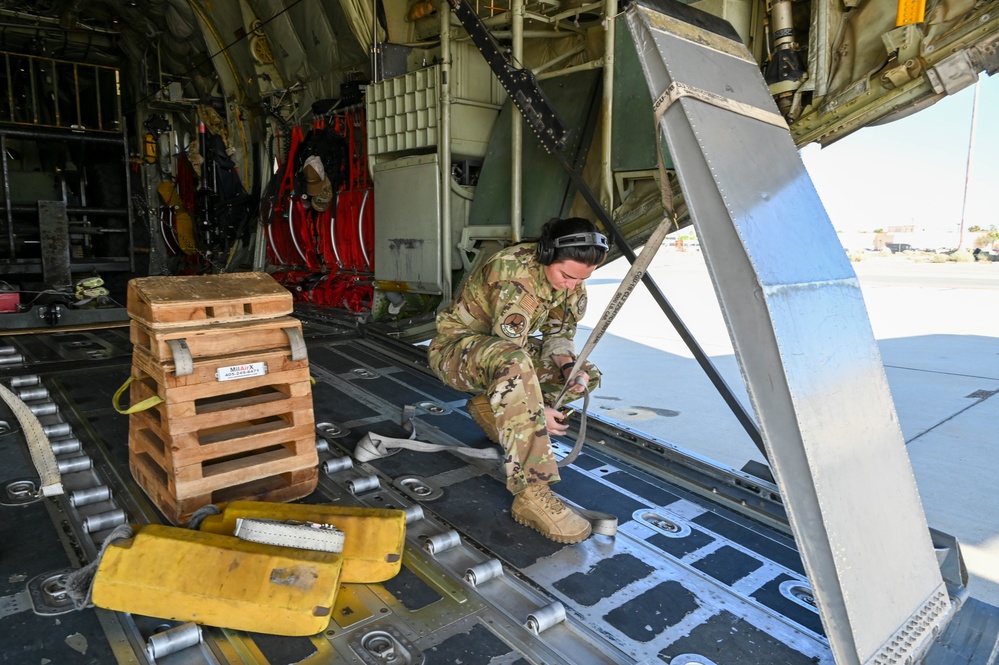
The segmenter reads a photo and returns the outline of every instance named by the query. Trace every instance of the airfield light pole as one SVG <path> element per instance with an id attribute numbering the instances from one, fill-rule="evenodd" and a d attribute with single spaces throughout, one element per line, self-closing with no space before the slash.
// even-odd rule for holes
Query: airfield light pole
<path id="1" fill-rule="evenodd" d="M 969 140 L 964 188 L 962 203 L 962 208 L 959 231 L 959 239 L 957 247 L 955 251 L 959 251 L 963 246 L 965 223 L 965 217 L 972 164 L 975 129 L 978 103 L 979 83 L 976 81 L 974 89 L 974 93 Z"/>

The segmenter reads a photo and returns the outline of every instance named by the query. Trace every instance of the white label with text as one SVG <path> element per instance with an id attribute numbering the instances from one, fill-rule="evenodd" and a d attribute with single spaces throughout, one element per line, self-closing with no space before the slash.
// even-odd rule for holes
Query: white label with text
<path id="1" fill-rule="evenodd" d="M 257 376 L 261 376 L 267 374 L 267 365 L 263 362 L 258 362 L 224 367 L 218 368 L 215 375 L 218 381 L 227 381 Z"/>

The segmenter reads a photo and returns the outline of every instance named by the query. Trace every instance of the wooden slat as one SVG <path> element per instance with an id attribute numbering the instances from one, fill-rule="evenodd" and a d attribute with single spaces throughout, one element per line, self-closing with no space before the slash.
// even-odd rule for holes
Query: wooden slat
<path id="1" fill-rule="evenodd" d="M 284 445 L 295 453 L 318 463 L 318 457 L 315 448 L 314 428 L 309 418 L 302 417 L 298 423 L 283 421 L 254 426 L 250 425 L 230 432 L 231 436 L 214 438 L 200 437 L 196 431 L 165 437 L 160 429 L 139 417 L 135 421 L 135 435 L 130 435 L 130 446 L 138 451 L 149 453 L 167 471 L 224 457 L 253 451 L 277 445 Z M 165 442 L 163 446 L 157 445 L 157 440 Z"/>
<path id="2" fill-rule="evenodd" d="M 173 437 L 190 432 L 201 432 L 203 438 L 244 423 L 268 422 L 280 417 L 290 423 L 295 413 L 312 418 L 312 400 L 310 395 L 300 397 L 286 397 L 253 403 L 236 408 L 227 408 L 201 413 L 191 410 L 192 403 L 174 404 L 168 403 L 160 404 L 142 413 L 167 437 Z M 145 392 L 142 384 L 133 383 L 133 399 L 138 400 Z M 237 398 L 238 403 L 246 400 Z"/>
<path id="3" fill-rule="evenodd" d="M 290 350 L 288 336 L 283 330 L 290 327 L 301 332 L 301 322 L 290 316 L 256 321 L 161 329 L 150 328 L 135 320 L 131 321 L 130 338 L 135 347 L 143 350 L 157 363 L 173 363 L 173 353 L 167 341 L 185 339 L 193 359 L 251 354 L 279 350 Z"/>
<path id="4" fill-rule="evenodd" d="M 193 361 L 193 373 L 181 376 L 176 376 L 174 363 L 159 363 L 143 350 L 136 347 L 133 352 L 133 367 L 152 378 L 163 390 L 158 394 L 169 401 L 184 401 L 230 393 L 266 385 L 287 384 L 308 380 L 308 360 L 291 360 L 288 351 L 279 350 L 262 353 L 243 354 L 216 358 L 204 358 Z M 261 362 L 266 364 L 266 374 L 227 381 L 219 381 L 216 376 L 220 368 Z M 132 372 L 136 378 L 144 378 L 139 372 Z"/>
<path id="5" fill-rule="evenodd" d="M 255 479 L 239 485 L 222 487 L 196 495 L 187 495 L 179 499 L 171 483 L 163 472 L 148 456 L 130 455 L 130 468 L 136 480 L 153 502 L 174 525 L 183 526 L 188 523 L 193 512 L 205 505 L 223 503 L 244 499 L 274 502 L 287 502 L 307 496 L 314 490 L 318 479 L 317 467 L 305 467 Z"/>
<path id="6" fill-rule="evenodd" d="M 293 307 L 291 294 L 267 273 L 231 273 L 226 275 L 153 277 L 136 278 L 130 281 L 128 287 L 127 309 L 130 316 L 150 328 L 156 329 L 212 323 L 226 323 L 284 316 L 291 314 Z"/>

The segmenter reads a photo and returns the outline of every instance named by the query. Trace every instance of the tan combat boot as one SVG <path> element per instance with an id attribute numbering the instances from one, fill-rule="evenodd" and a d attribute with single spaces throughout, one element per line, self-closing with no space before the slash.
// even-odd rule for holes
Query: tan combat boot
<path id="1" fill-rule="evenodd" d="M 548 538 L 560 543 L 568 544 L 581 542 L 591 534 L 591 524 L 564 504 L 551 490 L 547 483 L 537 482 L 529 485 L 526 489 L 515 496 L 511 510 L 511 514 L 515 521 L 538 531 Z"/>
<path id="2" fill-rule="evenodd" d="M 473 420 L 484 432 L 491 441 L 495 443 L 499 443 L 499 437 L 494 415 L 491 408 L 488 398 L 484 395 L 478 395 L 467 402 L 466 408 Z"/>

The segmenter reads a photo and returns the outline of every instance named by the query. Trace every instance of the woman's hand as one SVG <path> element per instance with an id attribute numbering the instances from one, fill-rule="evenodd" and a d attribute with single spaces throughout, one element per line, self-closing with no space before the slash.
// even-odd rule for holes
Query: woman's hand
<path id="1" fill-rule="evenodd" d="M 589 375 L 584 371 L 579 371 L 575 376 L 569 388 L 569 392 L 581 393 L 585 391 L 590 381 Z"/>
<path id="2" fill-rule="evenodd" d="M 561 412 L 551 407 L 545 406 L 544 408 L 546 427 L 549 435 L 564 436 L 568 430 L 568 425 L 562 423 L 563 415 Z"/>

